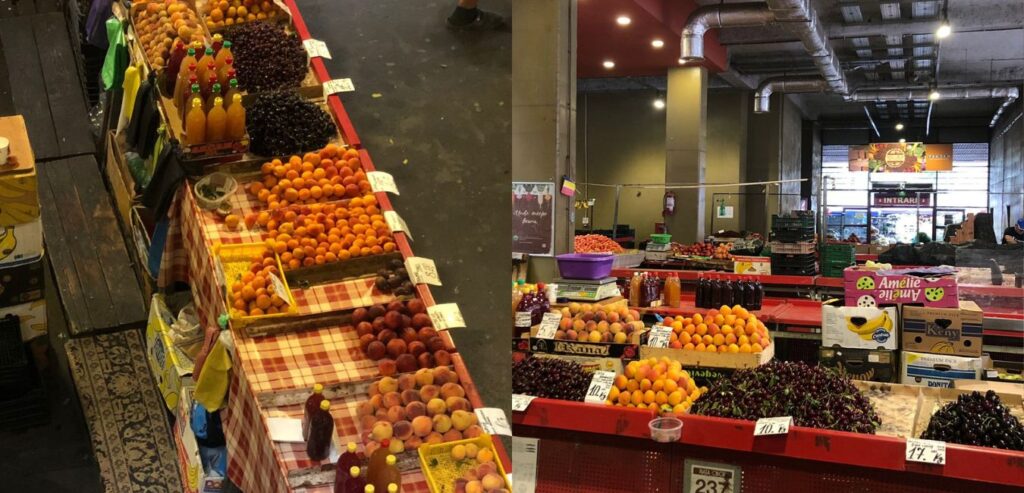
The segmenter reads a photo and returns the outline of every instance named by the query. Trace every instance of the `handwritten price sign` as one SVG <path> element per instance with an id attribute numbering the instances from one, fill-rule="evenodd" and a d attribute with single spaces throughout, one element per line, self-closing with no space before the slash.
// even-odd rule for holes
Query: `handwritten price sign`
<path id="1" fill-rule="evenodd" d="M 410 241 L 412 241 L 411 233 L 406 223 L 397 212 L 388 210 L 383 212 L 383 214 L 385 221 L 392 232 L 403 232 Z"/>
<path id="2" fill-rule="evenodd" d="M 380 193 L 391 193 L 396 195 L 400 195 L 395 182 L 393 176 L 388 173 L 381 171 L 373 171 L 366 173 L 367 181 L 370 183 L 372 191 Z"/>
<path id="3" fill-rule="evenodd" d="M 672 331 L 672 328 L 661 325 L 654 325 L 651 329 L 648 340 L 648 346 L 658 348 L 667 348 L 669 344 Z"/>
<path id="4" fill-rule="evenodd" d="M 426 284 L 438 286 L 442 286 L 436 266 L 434 261 L 430 259 L 419 257 L 408 257 L 405 262 L 410 279 L 415 284 Z"/>
<path id="5" fill-rule="evenodd" d="M 918 462 L 922 463 L 944 465 L 946 462 L 946 443 L 941 441 L 908 438 L 906 444 L 906 454 L 905 459 L 909 462 Z"/>
<path id="6" fill-rule="evenodd" d="M 465 321 L 456 303 L 448 303 L 446 304 L 441 304 L 428 307 L 427 311 L 433 325 L 436 330 L 446 330 L 453 328 L 466 327 Z"/>
<path id="7" fill-rule="evenodd" d="M 329 59 L 331 59 L 331 55 L 326 45 L 323 41 L 315 39 L 307 39 L 303 41 L 303 45 L 307 53 L 310 58 L 319 57 Z"/>
<path id="8" fill-rule="evenodd" d="M 350 78 L 345 78 L 341 79 L 335 79 L 328 81 L 323 84 L 324 97 L 326 98 L 331 95 L 346 92 L 352 92 L 355 90 L 353 82 Z"/>
<path id="9" fill-rule="evenodd" d="M 792 424 L 792 417 L 788 416 L 783 417 L 763 418 L 756 421 L 754 432 L 754 436 L 780 435 L 787 434 Z"/>
<path id="10" fill-rule="evenodd" d="M 615 378 L 615 373 L 610 371 L 595 371 L 593 376 L 585 398 L 585 402 L 590 403 L 604 404 L 606 402 Z"/>
<path id="11" fill-rule="evenodd" d="M 561 313 L 545 313 L 538 329 L 537 338 L 554 339 L 562 317 Z"/>

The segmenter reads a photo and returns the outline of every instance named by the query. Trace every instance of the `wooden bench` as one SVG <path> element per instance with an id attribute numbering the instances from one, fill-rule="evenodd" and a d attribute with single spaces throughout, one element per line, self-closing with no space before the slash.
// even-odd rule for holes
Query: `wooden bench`
<path id="1" fill-rule="evenodd" d="M 72 336 L 144 326 L 147 318 L 146 305 L 116 216 L 97 164 L 92 156 L 76 156 L 37 164 L 44 240 L 68 323 L 68 330 Z"/>

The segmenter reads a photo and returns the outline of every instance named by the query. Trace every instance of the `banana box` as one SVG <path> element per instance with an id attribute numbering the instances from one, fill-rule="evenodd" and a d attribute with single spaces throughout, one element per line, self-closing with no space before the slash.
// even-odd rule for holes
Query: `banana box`
<path id="1" fill-rule="evenodd" d="M 0 319 L 10 314 L 12 314 L 19 317 L 22 341 L 29 341 L 33 339 L 47 335 L 47 323 L 46 302 L 44 298 L 34 301 L 0 309 Z"/>
<path id="2" fill-rule="evenodd" d="M 0 268 L 0 307 L 6 307 L 26 303 L 44 298 L 44 285 L 45 279 L 43 257 L 19 262 L 5 265 Z"/>
<path id="3" fill-rule="evenodd" d="M 43 253 L 42 221 L 38 217 L 30 222 L 10 225 L 0 223 L 0 269 L 18 263 L 18 264 L 41 257 Z"/>
<path id="4" fill-rule="evenodd" d="M 941 308 L 910 306 L 904 306 L 902 316 L 902 339 L 903 349 L 912 351 L 974 357 L 982 356 L 982 338 L 983 312 L 975 302 L 961 300 L 959 308 Z"/>
<path id="5" fill-rule="evenodd" d="M 157 294 L 152 297 L 150 311 L 146 331 L 147 357 L 150 367 L 168 409 L 174 411 L 178 403 L 180 394 L 183 388 L 194 386 L 192 375 L 194 368 L 191 360 L 174 345 L 169 335 L 170 327 L 175 322 L 175 317 L 168 308 L 162 295 Z"/>
<path id="6" fill-rule="evenodd" d="M 821 347 L 819 351 L 819 362 L 821 366 L 836 369 L 840 374 L 848 376 L 852 379 L 888 383 L 896 383 L 899 378 L 898 366 L 900 360 L 896 351 L 868 349 L 851 349 L 838 347 Z"/>
<path id="7" fill-rule="evenodd" d="M 898 309 L 894 307 L 868 307 L 846 306 L 837 307 L 830 304 L 822 304 L 822 346 L 829 347 L 892 350 L 898 349 L 899 338 L 898 333 Z"/>
<path id="8" fill-rule="evenodd" d="M 0 117 L 0 135 L 8 139 L 10 143 L 10 155 L 6 163 L 0 163 L 0 225 L 20 224 L 38 220 L 40 213 L 40 207 L 38 201 L 38 183 L 33 153 L 28 138 L 25 122 L 22 116 L 15 115 L 8 117 Z"/>
<path id="9" fill-rule="evenodd" d="M 902 351 L 902 373 L 900 383 L 910 385 L 918 385 L 930 387 L 953 388 L 955 380 L 979 380 L 985 365 L 983 357 L 972 358 L 948 355 L 923 353 L 908 351 Z"/>

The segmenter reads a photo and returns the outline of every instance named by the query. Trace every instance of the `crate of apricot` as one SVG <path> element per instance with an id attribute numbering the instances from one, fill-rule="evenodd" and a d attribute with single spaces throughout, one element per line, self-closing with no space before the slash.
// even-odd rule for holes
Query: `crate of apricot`
<path id="1" fill-rule="evenodd" d="M 421 467 L 431 492 L 436 493 L 511 493 L 511 485 L 503 466 L 497 455 L 491 436 L 486 433 L 476 437 L 447 443 L 422 445 L 418 450 Z"/>
<path id="2" fill-rule="evenodd" d="M 719 309 L 712 309 L 704 313 L 696 313 L 690 316 L 666 317 L 661 325 L 671 328 L 668 347 L 641 346 L 639 355 L 643 358 L 664 356 L 677 361 L 687 368 L 707 367 L 718 368 L 751 368 L 765 364 L 773 358 L 774 350 L 767 328 L 755 315 L 738 305 L 731 307 L 723 306 Z"/>
<path id="3" fill-rule="evenodd" d="M 279 257 L 262 243 L 253 244 L 217 245 L 216 250 L 218 266 L 223 276 L 231 321 L 239 327 L 244 327 L 264 320 L 294 315 L 297 311 L 296 303 L 285 278 L 281 275 L 282 269 Z"/>

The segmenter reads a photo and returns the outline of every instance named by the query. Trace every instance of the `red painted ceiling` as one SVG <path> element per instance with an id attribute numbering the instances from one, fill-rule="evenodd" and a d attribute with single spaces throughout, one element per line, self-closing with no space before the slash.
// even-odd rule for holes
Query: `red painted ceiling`
<path id="1" fill-rule="evenodd" d="M 577 55 L 577 76 L 581 78 L 665 75 L 668 68 L 677 66 L 680 52 L 680 33 L 689 14 L 699 6 L 692 0 L 578 0 Z M 716 32 L 711 30 L 705 37 L 706 66 L 713 71 L 722 71 L 726 65 L 726 51 L 718 44 Z M 619 26 L 615 19 L 621 15 L 629 16 L 632 22 L 627 26 Z M 665 42 L 661 49 L 652 48 L 651 41 L 656 38 Z M 615 64 L 614 69 L 605 69 L 602 64 L 606 60 L 612 60 Z"/>

